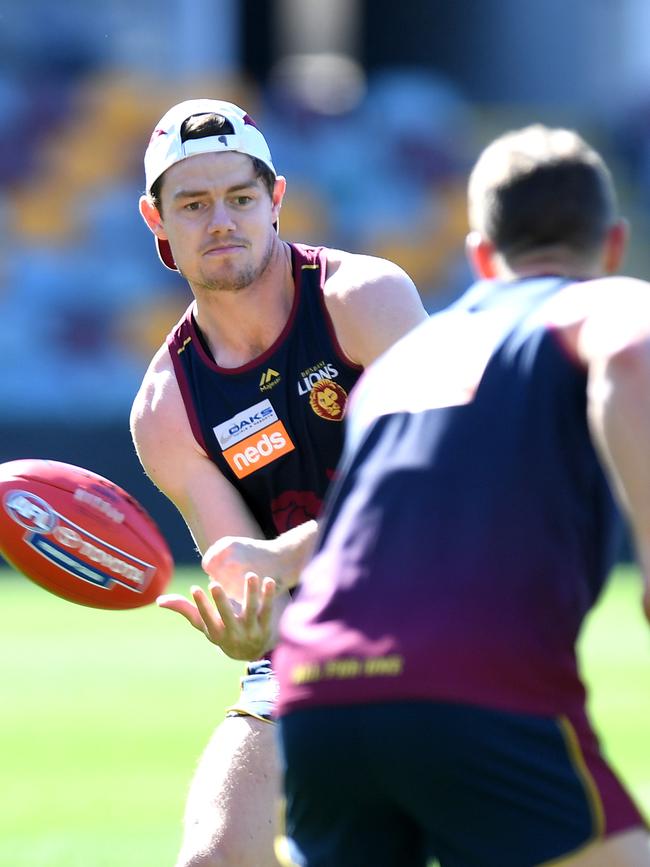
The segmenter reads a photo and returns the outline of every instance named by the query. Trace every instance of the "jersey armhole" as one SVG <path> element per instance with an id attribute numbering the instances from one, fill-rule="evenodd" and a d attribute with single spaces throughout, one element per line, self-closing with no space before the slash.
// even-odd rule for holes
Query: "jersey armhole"
<path id="1" fill-rule="evenodd" d="M 324 285 L 327 273 L 327 257 L 325 248 L 321 247 L 316 250 L 316 257 L 318 260 L 320 268 L 320 280 L 318 288 L 318 302 L 322 311 L 325 323 L 333 346 L 341 361 L 353 369 L 361 372 L 365 367 L 349 357 L 339 342 L 331 315 L 329 311 L 325 300 Z"/>
<path id="2" fill-rule="evenodd" d="M 192 337 L 188 337 L 184 343 L 179 347 L 176 337 L 177 332 L 173 332 L 167 339 L 167 344 L 174 372 L 190 426 L 195 440 L 207 456 L 209 452 L 201 430 L 199 419 L 192 398 L 187 373 L 179 356 L 185 349 Z"/>
<path id="3" fill-rule="evenodd" d="M 549 333 L 562 355 L 576 370 L 587 371 L 587 365 L 583 359 L 578 355 L 574 342 L 567 334 L 563 328 L 553 323 L 550 323 L 546 326 Z"/>

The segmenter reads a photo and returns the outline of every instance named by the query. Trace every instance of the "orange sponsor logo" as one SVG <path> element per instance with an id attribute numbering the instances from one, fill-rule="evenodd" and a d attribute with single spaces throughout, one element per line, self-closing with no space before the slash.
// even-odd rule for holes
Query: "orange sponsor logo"
<path id="1" fill-rule="evenodd" d="M 282 422 L 277 421 L 236 444 L 223 452 L 224 457 L 237 478 L 241 479 L 269 464 L 281 456 L 295 449 L 293 444 Z"/>

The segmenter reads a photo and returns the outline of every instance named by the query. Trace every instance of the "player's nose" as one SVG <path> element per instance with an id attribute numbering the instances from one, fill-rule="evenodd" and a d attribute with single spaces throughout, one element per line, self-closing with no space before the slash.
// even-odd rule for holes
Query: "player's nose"
<path id="1" fill-rule="evenodd" d="M 217 200 L 212 204 L 210 211 L 210 217 L 208 227 L 211 232 L 227 231 L 234 228 L 235 224 L 231 210 L 225 202 Z"/>

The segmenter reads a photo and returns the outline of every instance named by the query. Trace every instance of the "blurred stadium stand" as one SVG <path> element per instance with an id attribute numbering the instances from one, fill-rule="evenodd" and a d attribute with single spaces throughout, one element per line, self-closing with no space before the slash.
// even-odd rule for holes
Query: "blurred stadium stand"
<path id="1" fill-rule="evenodd" d="M 291 0 L 260 4 L 250 0 L 113 1 L 97 5 L 78 0 L 55 5 L 43 0 L 24 0 L 2 16 L 0 78 L 0 341 L 4 362 L 0 383 L 0 461 L 34 455 L 85 465 L 130 489 L 156 515 L 179 561 L 194 559 L 193 545 L 177 513 L 142 474 L 128 435 L 128 411 L 149 359 L 191 299 L 185 282 L 159 265 L 151 238 L 136 209 L 143 182 L 142 157 L 152 127 L 167 107 L 185 97 L 216 96 L 244 104 L 266 132 L 278 169 L 289 178 L 282 220 L 283 237 L 383 255 L 398 262 L 412 275 L 431 311 L 452 299 L 471 279 L 463 256 L 466 172 L 481 145 L 496 131 L 538 119 L 576 125 L 614 160 L 634 224 L 645 227 L 650 206 L 650 88 L 624 112 L 610 107 L 601 115 L 578 113 L 574 104 L 559 105 L 556 80 L 555 106 L 522 100 L 524 76 L 519 69 L 519 94 L 499 100 L 498 68 L 489 68 L 490 90 L 469 60 L 464 78 L 456 54 L 446 73 L 434 62 L 480 37 L 459 11 L 468 4 L 402 3 L 395 23 L 388 16 L 380 35 L 377 15 L 395 4 L 353 2 L 359 47 L 358 56 L 334 50 L 303 53 L 267 25 L 291 12 Z M 647 254 L 638 248 L 632 269 L 647 275 Z M 539 69 L 531 67 L 530 82 L 539 89 Z M 475 100 L 472 83 L 485 101 Z"/>

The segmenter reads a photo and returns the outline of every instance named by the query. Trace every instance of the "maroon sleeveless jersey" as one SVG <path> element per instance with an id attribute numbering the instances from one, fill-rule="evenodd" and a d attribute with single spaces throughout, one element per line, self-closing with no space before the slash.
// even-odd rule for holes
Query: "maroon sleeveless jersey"
<path id="1" fill-rule="evenodd" d="M 194 437 L 225 477 L 236 486 L 268 539 L 318 515 L 325 491 L 340 457 L 343 439 L 343 417 L 348 395 L 362 369 L 346 358 L 338 342 L 322 296 L 327 264 L 325 249 L 293 244 L 291 248 L 295 289 L 294 302 L 286 325 L 275 343 L 259 357 L 238 368 L 223 368 L 215 362 L 195 322 L 193 303 L 167 338 L 170 355 Z"/>

